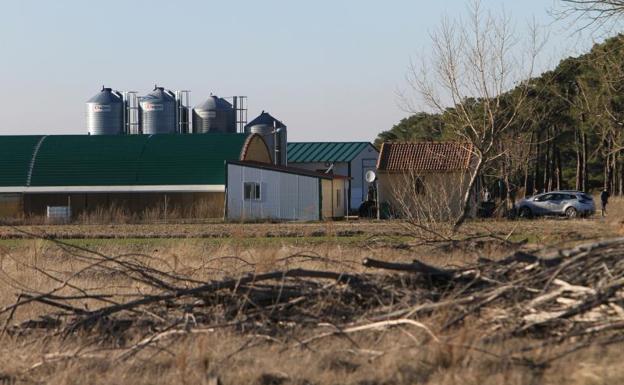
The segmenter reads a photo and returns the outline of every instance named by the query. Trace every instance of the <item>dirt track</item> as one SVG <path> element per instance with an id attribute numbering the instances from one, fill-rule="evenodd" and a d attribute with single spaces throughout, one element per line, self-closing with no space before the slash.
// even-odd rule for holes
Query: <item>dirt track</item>
<path id="1" fill-rule="evenodd" d="M 31 238 L 30 234 L 40 237 L 60 239 L 122 239 L 126 238 L 143 239 L 208 239 L 212 238 L 233 239 L 258 238 L 299 238 L 306 237 L 320 239 L 324 237 L 398 237 L 414 235 L 404 223 L 399 221 L 355 221 L 309 223 L 265 223 L 247 224 L 225 223 L 195 224 L 164 224 L 68 225 L 44 225 L 12 227 L 8 226 L 0 226 L 0 239 L 22 239 Z M 543 219 L 528 221 L 490 220 L 469 222 L 461 230 L 466 234 L 494 234 L 516 240 L 522 240 L 541 245 L 602 238 L 621 235 L 619 228 L 613 221 L 607 221 L 595 217 L 591 219 L 568 220 L 560 219 Z"/>
<path id="2" fill-rule="evenodd" d="M 408 235 L 408 231 L 398 222 L 378 222 L 366 221 L 348 222 L 343 222 L 272 224 L 268 223 L 252 224 L 230 224 L 226 223 L 214 224 L 133 224 L 111 225 L 49 225 L 10 227 L 6 226 L 0 226 L 0 239 L 10 239 L 29 238 L 29 236 L 21 231 L 33 233 L 38 235 L 60 239 L 101 238 L 206 238 L 255 237 L 312 237 L 335 236 L 354 236 L 370 234 L 392 236 Z"/>

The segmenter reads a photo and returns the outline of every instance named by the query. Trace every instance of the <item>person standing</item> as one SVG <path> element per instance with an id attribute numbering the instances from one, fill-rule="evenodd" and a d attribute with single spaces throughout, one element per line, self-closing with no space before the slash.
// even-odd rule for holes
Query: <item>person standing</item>
<path id="1" fill-rule="evenodd" d="M 601 214 L 603 217 L 606 216 L 606 209 L 610 195 L 607 189 L 603 189 L 603 190 L 600 195 L 601 203 Z"/>
<path id="2" fill-rule="evenodd" d="M 483 201 L 486 202 L 490 202 L 491 198 L 491 196 L 489 191 L 486 187 L 483 192 Z"/>

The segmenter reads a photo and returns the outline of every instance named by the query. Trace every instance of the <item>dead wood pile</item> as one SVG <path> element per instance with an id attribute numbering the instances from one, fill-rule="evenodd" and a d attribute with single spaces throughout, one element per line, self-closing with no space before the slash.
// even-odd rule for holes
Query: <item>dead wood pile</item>
<path id="1" fill-rule="evenodd" d="M 0 309 L 1 333 L 16 336 L 58 335 L 65 338 L 79 336 L 89 339 L 95 344 L 108 344 L 124 350 L 120 357 L 127 357 L 170 336 L 209 332 L 220 329 L 263 336 L 277 342 L 303 346 L 325 337 L 404 325 L 419 328 L 431 339 L 443 343 L 446 333 L 469 320 L 483 332 L 483 343 L 523 337 L 539 339 L 541 345 L 572 342 L 579 348 L 592 343 L 607 344 L 622 341 L 624 333 L 624 237 L 559 251 L 549 257 L 520 251 L 500 261 L 480 260 L 476 265 L 459 268 L 439 268 L 416 261 L 409 263 L 393 263 L 370 259 L 362 261 L 371 273 L 352 273 L 299 269 L 246 274 L 207 282 L 196 279 L 193 271 L 185 273 L 155 268 L 153 258 L 127 255 L 113 257 L 61 243 L 84 267 L 64 279 L 44 271 L 59 284 L 48 292 L 22 291 L 14 304 Z M 91 275 L 123 277 L 127 283 L 124 294 L 99 288 L 78 287 L 73 282 L 76 277 Z M 44 304 L 49 311 L 32 320 L 14 324 L 15 313 L 34 303 Z"/>

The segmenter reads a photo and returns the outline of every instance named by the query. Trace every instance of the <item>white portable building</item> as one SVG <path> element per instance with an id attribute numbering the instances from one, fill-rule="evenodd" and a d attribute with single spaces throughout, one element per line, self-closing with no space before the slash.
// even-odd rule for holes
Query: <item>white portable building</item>
<path id="1" fill-rule="evenodd" d="M 307 170 L 248 161 L 229 161 L 226 166 L 227 170 L 226 199 L 226 219 L 244 221 L 265 220 L 312 221 L 344 217 L 347 212 L 347 194 L 349 181 L 347 177 L 336 175 L 324 174 Z"/>

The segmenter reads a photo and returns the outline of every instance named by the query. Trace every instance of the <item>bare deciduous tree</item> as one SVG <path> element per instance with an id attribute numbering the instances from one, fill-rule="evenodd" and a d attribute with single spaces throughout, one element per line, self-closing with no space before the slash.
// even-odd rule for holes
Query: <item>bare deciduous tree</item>
<path id="1" fill-rule="evenodd" d="M 444 114 L 451 132 L 458 140 L 471 142 L 475 160 L 469 176 L 469 183 L 462 199 L 462 214 L 455 220 L 454 228 L 458 229 L 466 219 L 469 209 L 471 194 L 481 172 L 486 166 L 503 155 L 499 144 L 505 134 L 519 118 L 518 114 L 526 99 L 537 55 L 543 44 L 538 39 L 537 28 L 532 28 L 525 42 L 517 36 L 509 16 L 484 11 L 476 0 L 469 8 L 469 17 L 465 20 L 443 20 L 438 30 L 431 34 L 432 52 L 419 66 L 411 65 L 408 75 L 408 79 L 420 102 L 437 112 Z"/>
<path id="2" fill-rule="evenodd" d="M 393 205 L 397 215 L 403 218 L 411 232 L 415 237 L 425 243 L 433 241 L 450 240 L 452 236 L 452 228 L 448 225 L 454 223 L 461 214 L 461 209 L 458 205 L 465 193 L 468 183 L 469 171 L 459 171 L 451 173 L 420 173 L 412 169 L 400 174 L 395 174 L 391 190 Z"/>
<path id="3" fill-rule="evenodd" d="M 563 7 L 561 11 L 557 12 L 559 16 L 566 17 L 573 16 L 576 21 L 585 21 L 581 29 L 583 29 L 591 27 L 597 29 L 604 27 L 607 23 L 616 22 L 624 15 L 624 0 L 561 0 Z"/>

